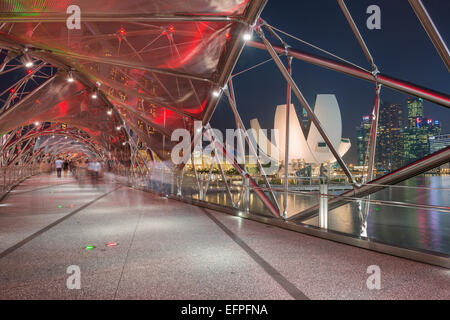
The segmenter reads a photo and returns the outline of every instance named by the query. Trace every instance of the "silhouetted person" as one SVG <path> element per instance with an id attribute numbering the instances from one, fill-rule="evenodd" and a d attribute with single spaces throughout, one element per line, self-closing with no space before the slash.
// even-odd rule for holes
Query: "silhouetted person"
<path id="1" fill-rule="evenodd" d="M 99 161 L 95 161 L 93 165 L 94 173 L 95 178 L 98 178 L 101 170 L 101 165 Z"/>
<path id="2" fill-rule="evenodd" d="M 64 176 L 66 177 L 67 175 L 68 170 L 69 166 L 69 163 L 66 159 L 63 163 Z"/>
<path id="3" fill-rule="evenodd" d="M 63 161 L 59 158 L 58 158 L 55 163 L 57 172 L 57 177 L 60 178 L 61 178 L 61 172 L 63 165 Z"/>

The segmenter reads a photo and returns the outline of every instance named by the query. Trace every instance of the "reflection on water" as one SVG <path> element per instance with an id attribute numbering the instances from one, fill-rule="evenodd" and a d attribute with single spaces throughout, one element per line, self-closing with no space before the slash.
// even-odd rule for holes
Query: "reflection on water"
<path id="1" fill-rule="evenodd" d="M 415 209 L 373 204 L 368 207 L 367 233 L 361 232 L 360 206 L 358 202 L 354 202 L 330 211 L 328 224 L 329 229 L 358 236 L 366 236 L 371 239 L 399 246 L 434 251 L 450 255 L 450 214 L 434 210 Z M 370 199 L 397 201 L 421 204 L 444 206 L 450 207 L 450 190 L 438 190 L 391 187 L 373 194 Z M 415 177 L 399 185 L 409 187 L 450 188 L 450 176 L 427 176 Z M 319 203 L 318 196 L 314 194 L 289 194 L 288 199 L 288 212 L 290 216 Z M 222 191 L 216 192 L 212 190 L 206 196 L 206 201 L 229 206 L 230 200 L 226 192 Z M 250 212 L 271 215 L 253 192 L 250 196 Z M 318 218 L 313 218 L 304 223 L 316 226 L 318 225 Z M 282 205 L 284 197 L 280 194 L 276 194 L 278 202 Z M 233 202 L 238 203 L 239 193 L 233 193 Z M 362 202 L 362 209 L 366 204 Z M 240 209 L 244 209 L 242 203 Z"/>

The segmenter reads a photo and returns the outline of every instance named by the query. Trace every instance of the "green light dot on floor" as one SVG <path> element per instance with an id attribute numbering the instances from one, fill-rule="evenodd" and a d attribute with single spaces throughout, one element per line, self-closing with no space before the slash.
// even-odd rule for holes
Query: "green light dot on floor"
<path id="1" fill-rule="evenodd" d="M 64 206 L 60 205 L 57 207 L 61 209 L 61 208 Z"/>
<path id="2" fill-rule="evenodd" d="M 89 245 L 84 248 L 88 251 L 89 251 L 94 249 L 95 247 L 96 246 Z"/>
<path id="3" fill-rule="evenodd" d="M 374 210 L 378 211 L 381 209 L 377 208 Z"/>

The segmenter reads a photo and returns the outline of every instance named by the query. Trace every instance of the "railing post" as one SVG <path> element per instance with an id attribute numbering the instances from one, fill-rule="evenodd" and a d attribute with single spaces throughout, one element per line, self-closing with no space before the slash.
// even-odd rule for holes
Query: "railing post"
<path id="1" fill-rule="evenodd" d="M 178 197 L 182 197 L 182 182 L 183 176 L 179 174 L 178 173 L 176 177 L 177 185 L 177 195 Z"/>
<path id="2" fill-rule="evenodd" d="M 328 185 L 326 180 L 324 179 L 320 179 L 319 190 L 319 227 L 323 229 L 328 229 Z"/>
<path id="3" fill-rule="evenodd" d="M 199 192 L 199 198 L 202 202 L 203 201 L 205 200 L 204 187 L 204 179 L 203 174 L 202 172 L 199 176 L 199 187 L 200 185 Z"/>
<path id="4" fill-rule="evenodd" d="M 250 180 L 248 176 L 245 176 L 244 179 L 244 208 L 246 212 L 249 212 L 250 200 Z"/>

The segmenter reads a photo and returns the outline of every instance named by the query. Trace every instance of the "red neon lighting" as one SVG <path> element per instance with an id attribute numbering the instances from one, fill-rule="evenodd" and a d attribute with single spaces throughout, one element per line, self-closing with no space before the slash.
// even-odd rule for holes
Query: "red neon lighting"
<path id="1" fill-rule="evenodd" d="M 192 44 L 190 45 L 180 53 L 178 57 L 175 57 L 170 61 L 164 64 L 158 66 L 159 68 L 168 69 L 177 69 L 185 65 L 194 57 L 195 57 L 202 47 L 202 43 L 200 40 L 203 38 L 205 30 L 209 24 L 205 22 L 200 25 L 196 34 L 193 39 Z"/>
<path id="2" fill-rule="evenodd" d="M 119 245 L 115 242 L 109 242 L 109 244 L 108 242 L 106 246 L 109 247 L 113 247 Z"/>

